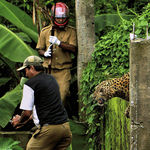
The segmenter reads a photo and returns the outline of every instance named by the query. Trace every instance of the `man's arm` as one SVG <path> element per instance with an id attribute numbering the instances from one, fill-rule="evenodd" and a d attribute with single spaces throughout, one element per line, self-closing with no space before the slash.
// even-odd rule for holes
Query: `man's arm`
<path id="1" fill-rule="evenodd" d="M 59 46 L 61 48 L 67 51 L 74 53 L 76 52 L 77 48 L 76 46 L 68 44 L 61 42 Z"/>
<path id="2" fill-rule="evenodd" d="M 38 52 L 40 56 L 44 57 L 45 50 L 41 49 L 38 49 Z"/>
<path id="3" fill-rule="evenodd" d="M 56 36 L 50 36 L 50 40 L 49 41 L 50 43 L 58 45 L 58 46 L 64 50 L 68 51 L 73 53 L 76 52 L 77 48 L 76 46 L 62 42 L 59 40 L 58 39 Z"/>
<path id="4" fill-rule="evenodd" d="M 13 128 L 14 126 L 16 129 L 22 127 L 23 125 L 23 124 L 27 123 L 32 113 L 32 111 L 27 110 L 23 110 L 21 115 L 19 118 L 19 115 L 18 115 L 12 119 Z"/>
<path id="5" fill-rule="evenodd" d="M 64 43 L 65 42 L 61 42 L 59 46 L 61 48 L 64 50 L 74 53 L 76 52 L 77 48 L 76 46 Z M 38 49 L 38 52 L 40 56 L 44 57 L 45 50 L 41 49 Z"/>

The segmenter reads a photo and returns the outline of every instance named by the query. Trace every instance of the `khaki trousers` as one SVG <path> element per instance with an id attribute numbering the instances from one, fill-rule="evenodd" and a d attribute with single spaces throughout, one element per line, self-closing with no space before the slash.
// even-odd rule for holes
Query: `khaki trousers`
<path id="1" fill-rule="evenodd" d="M 71 77 L 70 69 L 61 69 L 63 70 L 55 69 L 51 69 L 51 75 L 54 76 L 54 77 L 58 83 L 58 84 L 60 88 L 61 99 L 64 107 L 66 106 L 66 99 L 69 95 L 70 97 L 70 93 L 69 89 L 70 85 Z"/>
<path id="2" fill-rule="evenodd" d="M 43 126 L 41 129 L 37 129 L 35 133 L 32 136 L 27 145 L 26 150 L 65 150 L 70 144 L 72 140 L 72 134 L 70 130 L 69 122 L 66 122 L 66 123 L 58 125 L 51 125 Z M 35 137 L 33 136 L 40 130 L 40 133 Z"/>

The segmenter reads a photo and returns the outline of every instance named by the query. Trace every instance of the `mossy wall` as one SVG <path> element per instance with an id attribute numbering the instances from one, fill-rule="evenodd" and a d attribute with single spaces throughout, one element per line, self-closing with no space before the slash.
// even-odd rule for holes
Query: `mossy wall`
<path id="1" fill-rule="evenodd" d="M 100 149 L 103 150 L 129 150 L 130 148 L 130 119 L 125 116 L 124 113 L 129 104 L 129 102 L 119 98 L 113 98 L 107 102 L 106 110 L 105 111 L 105 115 L 103 120 L 101 120 L 101 132 L 100 130 L 102 144 Z"/>

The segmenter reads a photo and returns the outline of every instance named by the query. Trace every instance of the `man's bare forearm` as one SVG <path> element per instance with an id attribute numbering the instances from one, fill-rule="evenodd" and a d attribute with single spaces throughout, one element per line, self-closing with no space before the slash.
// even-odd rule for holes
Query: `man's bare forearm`
<path id="1" fill-rule="evenodd" d="M 13 128 L 14 127 L 17 129 L 23 126 L 23 124 L 26 124 L 29 120 L 30 117 L 32 113 L 32 111 L 29 111 L 26 110 L 22 111 L 22 112 L 21 116 L 17 115 L 14 117 L 13 118 L 11 124 L 13 124 Z"/>
<path id="2" fill-rule="evenodd" d="M 44 57 L 45 50 L 41 49 L 38 49 L 38 52 L 40 56 Z"/>
<path id="3" fill-rule="evenodd" d="M 23 111 L 22 112 L 19 122 L 22 123 L 28 120 L 32 113 L 32 111 L 25 110 Z"/>
<path id="4" fill-rule="evenodd" d="M 68 44 L 61 42 L 59 46 L 61 48 L 64 50 L 74 53 L 76 52 L 77 48 L 76 46 L 69 44 Z"/>

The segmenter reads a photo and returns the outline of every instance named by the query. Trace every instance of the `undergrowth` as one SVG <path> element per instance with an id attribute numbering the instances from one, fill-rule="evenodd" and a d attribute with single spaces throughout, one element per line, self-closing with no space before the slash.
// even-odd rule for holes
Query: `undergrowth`
<path id="1" fill-rule="evenodd" d="M 94 87 L 104 80 L 115 77 L 117 77 L 121 76 L 129 71 L 129 57 L 130 37 L 129 39 L 130 33 L 133 33 L 133 21 L 135 24 L 135 34 L 137 34 L 137 38 L 146 38 L 146 26 L 150 21 L 150 4 L 148 4 L 144 9 L 146 10 L 140 15 L 133 12 L 135 14 L 135 18 L 129 21 L 125 20 L 121 18 L 122 21 L 116 26 L 111 26 L 113 25 L 107 26 L 103 31 L 99 31 L 104 34 L 101 36 L 99 41 L 95 44 L 95 50 L 92 55 L 92 58 L 83 72 L 83 74 L 81 80 L 81 84 L 80 88 L 81 90 L 80 95 L 82 95 L 82 99 L 84 106 L 81 111 L 84 111 L 86 115 L 85 115 L 83 119 L 88 123 L 89 127 L 89 128 L 88 132 L 90 136 L 88 140 L 88 143 L 92 145 L 90 149 L 90 150 L 97 149 L 95 148 L 96 132 L 98 127 L 99 129 L 101 125 L 100 123 L 103 118 L 102 114 L 99 117 L 99 113 L 97 110 L 97 106 L 96 102 L 93 101 L 91 97 L 91 93 L 94 91 Z M 120 18 L 121 16 L 119 12 Z"/>

